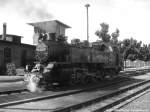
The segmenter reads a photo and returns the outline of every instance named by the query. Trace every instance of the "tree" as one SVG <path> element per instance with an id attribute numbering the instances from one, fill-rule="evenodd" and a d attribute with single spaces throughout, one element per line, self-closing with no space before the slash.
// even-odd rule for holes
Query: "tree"
<path id="1" fill-rule="evenodd" d="M 145 61 L 149 61 L 150 59 L 150 54 L 149 45 L 144 44 L 140 49 L 140 51 L 138 57 L 140 60 Z"/>
<path id="2" fill-rule="evenodd" d="M 109 42 L 111 37 L 108 33 L 107 35 L 109 27 L 110 26 L 106 23 L 101 23 L 100 26 L 101 26 L 101 30 L 97 30 L 95 33 L 98 37 L 102 39 L 103 42 Z"/>
<path id="3" fill-rule="evenodd" d="M 132 61 L 136 60 L 137 58 L 138 60 L 138 57 L 140 50 L 142 42 L 141 41 L 139 42 L 136 40 L 132 38 L 128 39 L 124 39 L 122 42 L 122 45 L 120 49 L 121 54 L 122 53 L 125 60 L 128 59 Z"/>
<path id="4" fill-rule="evenodd" d="M 118 44 L 118 40 L 119 34 L 120 32 L 118 28 L 117 27 L 116 31 L 111 34 L 112 37 L 111 42 L 115 44 Z"/>

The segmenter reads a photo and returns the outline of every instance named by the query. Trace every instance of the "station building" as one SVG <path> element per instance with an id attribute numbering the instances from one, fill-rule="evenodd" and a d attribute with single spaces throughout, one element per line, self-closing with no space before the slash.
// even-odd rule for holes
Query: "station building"
<path id="1" fill-rule="evenodd" d="M 3 33 L 4 34 L 0 35 L 0 74 L 2 74 L 6 72 L 6 64 L 9 63 L 14 63 L 17 69 L 17 67 L 25 67 L 26 64 L 31 63 L 34 61 L 35 47 L 34 45 L 25 44 L 21 43 L 21 38 L 23 37 L 16 35 L 6 34 L 6 24 L 3 24 Z"/>

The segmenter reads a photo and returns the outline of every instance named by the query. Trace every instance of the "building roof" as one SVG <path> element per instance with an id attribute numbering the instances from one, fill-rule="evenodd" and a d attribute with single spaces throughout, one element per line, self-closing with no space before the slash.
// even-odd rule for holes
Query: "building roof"
<path id="1" fill-rule="evenodd" d="M 16 37 L 23 38 L 23 36 L 16 35 L 10 34 L 6 34 L 6 38 L 8 36 Z M 1 38 L 3 36 L 1 35 L 0 35 Z"/>
<path id="2" fill-rule="evenodd" d="M 3 44 L 16 45 L 24 47 L 31 47 L 35 48 L 35 45 L 33 45 L 22 43 L 16 43 L 8 41 L 2 40 L 0 40 L 0 44 L 2 45 Z"/>
<path id="3" fill-rule="evenodd" d="M 52 29 L 52 27 L 56 27 L 56 24 L 62 25 L 64 28 L 71 28 L 71 27 L 57 20 L 52 20 L 52 21 L 43 21 L 44 22 L 26 23 L 33 26 L 36 27 L 42 30 L 44 30 L 44 31 L 48 31 Z M 57 23 L 55 24 L 55 23 Z"/>

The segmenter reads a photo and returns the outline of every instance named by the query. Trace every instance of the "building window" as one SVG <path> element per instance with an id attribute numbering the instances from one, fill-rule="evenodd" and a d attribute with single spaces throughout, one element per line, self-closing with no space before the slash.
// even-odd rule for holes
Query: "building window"
<path id="1" fill-rule="evenodd" d="M 22 50 L 21 59 L 21 66 L 25 67 L 27 63 L 27 51 L 26 50 Z"/>
<path id="2" fill-rule="evenodd" d="M 11 61 L 11 48 L 4 48 L 4 63 L 10 63 Z"/>

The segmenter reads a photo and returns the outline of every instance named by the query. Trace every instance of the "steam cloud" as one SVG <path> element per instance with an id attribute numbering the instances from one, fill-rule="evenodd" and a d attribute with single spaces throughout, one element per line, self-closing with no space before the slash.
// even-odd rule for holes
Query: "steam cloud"
<path id="1" fill-rule="evenodd" d="M 46 4 L 44 4 L 43 0 L 0 0 L 0 6 L 1 8 L 5 8 L 7 7 L 13 10 L 19 14 L 19 15 L 24 17 L 27 18 L 32 19 L 30 20 L 37 19 L 41 20 L 44 19 L 48 19 L 53 17 L 52 14 L 51 14 L 48 12 Z"/>

